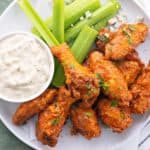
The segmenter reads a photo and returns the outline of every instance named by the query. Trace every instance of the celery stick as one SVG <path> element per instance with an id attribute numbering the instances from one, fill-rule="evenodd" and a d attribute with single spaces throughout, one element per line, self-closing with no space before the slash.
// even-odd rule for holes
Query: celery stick
<path id="1" fill-rule="evenodd" d="M 90 50 L 92 46 L 93 45 L 98 33 L 98 32 L 91 28 L 87 26 L 85 26 L 81 31 L 79 35 L 75 41 L 71 49 L 72 52 L 74 56 L 79 63 L 82 63 L 86 57 Z M 52 82 L 52 85 L 57 87 L 61 86 L 65 84 L 65 78 L 66 80 L 64 73 L 63 67 L 61 66 L 59 66 L 56 71 L 55 75 Z"/>
<path id="2" fill-rule="evenodd" d="M 71 50 L 76 59 L 79 63 L 82 63 L 89 52 L 89 51 L 91 48 L 95 40 L 97 35 L 98 35 L 98 32 L 95 30 L 87 26 L 85 26 L 81 32 L 78 37 L 75 41 L 71 49 L 73 50 Z"/>
<path id="3" fill-rule="evenodd" d="M 69 5 L 65 6 L 65 29 L 67 29 L 72 24 L 76 23 L 80 18 L 80 17 L 84 15 L 87 10 L 88 12 L 88 10 L 92 12 L 99 8 L 101 4 L 100 5 L 100 0 L 75 0 L 74 2 Z M 52 17 L 49 17 L 45 22 L 45 23 L 49 28 L 50 29 L 52 30 L 53 22 L 52 24 L 53 20 Z M 38 36 L 40 37 L 40 34 L 34 26 L 32 29 L 32 33 L 33 33 Z"/>
<path id="4" fill-rule="evenodd" d="M 97 30 L 95 31 L 100 31 L 100 29 L 105 28 L 103 27 L 107 26 L 109 20 L 117 14 L 115 12 L 114 14 L 107 17 L 102 20 L 93 26 L 93 29 Z"/>
<path id="5" fill-rule="evenodd" d="M 59 42 L 62 43 L 64 42 L 64 0 L 54 0 L 53 3 L 54 3 L 53 6 L 53 29 L 52 27 L 53 33 Z"/>
<path id="6" fill-rule="evenodd" d="M 67 6 L 66 5 L 65 17 L 66 21 L 65 22 L 65 28 L 66 30 L 69 26 L 70 28 L 70 25 L 76 23 L 82 15 L 85 15 L 83 14 L 87 11 L 91 11 L 92 12 L 100 7 L 101 3 L 100 5 L 100 0 L 75 0 L 74 2 Z"/>
<path id="7" fill-rule="evenodd" d="M 100 8 L 98 9 L 93 13 L 91 18 L 90 19 L 86 19 L 78 23 L 73 27 L 67 30 L 65 34 L 65 40 L 68 42 L 76 37 L 80 31 L 85 25 L 89 25 L 91 26 L 97 23 L 101 20 L 115 12 L 119 12 L 118 11 L 120 8 L 120 4 L 116 1 L 118 0 L 110 0 L 110 1 Z"/>
<path id="8" fill-rule="evenodd" d="M 37 13 L 31 5 L 29 1 L 27 0 L 18 0 L 18 3 L 20 7 L 30 19 L 39 32 L 42 36 L 43 38 L 47 43 L 50 47 L 53 46 L 59 45 L 59 43 L 54 36 L 47 27 L 44 23 L 40 16 Z"/>

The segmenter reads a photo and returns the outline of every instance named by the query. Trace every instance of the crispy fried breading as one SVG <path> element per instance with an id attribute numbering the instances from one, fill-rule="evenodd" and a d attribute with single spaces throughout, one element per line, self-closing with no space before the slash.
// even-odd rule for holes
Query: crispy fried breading
<path id="1" fill-rule="evenodd" d="M 44 110 L 49 104 L 53 102 L 53 100 L 57 93 L 57 90 L 53 89 L 47 89 L 42 95 L 35 99 L 31 101 L 23 103 L 18 107 L 14 115 L 13 116 L 13 123 L 16 125 L 20 125 L 24 123 L 29 119 L 33 117 L 35 115 Z"/>
<path id="2" fill-rule="evenodd" d="M 42 143 L 53 147 L 54 146 L 57 144 L 58 137 L 64 125 L 68 115 L 70 108 L 70 107 L 73 102 L 73 100 L 71 96 L 70 92 L 63 87 L 62 86 L 59 90 L 57 100 L 52 104 L 47 107 L 44 111 L 39 114 L 36 129 L 36 135 L 38 140 L 42 142 Z"/>
<path id="3" fill-rule="evenodd" d="M 142 66 L 136 61 L 129 61 L 125 60 L 127 61 L 122 61 L 116 64 L 117 67 L 119 68 L 128 84 L 129 85 L 131 85 L 136 79 L 141 72 L 143 68 L 144 67 L 140 67 Z"/>
<path id="4" fill-rule="evenodd" d="M 131 109 L 133 113 L 143 114 L 144 113 L 150 109 L 150 62 L 149 65 L 144 69 L 142 73 L 138 78 L 136 82 L 132 85 L 131 90 L 131 91 L 133 95 L 133 99 L 131 103 Z"/>
<path id="5" fill-rule="evenodd" d="M 59 59 L 62 64 L 63 64 L 66 77 L 66 83 L 72 94 L 75 99 L 82 99 L 84 106 L 89 107 L 94 103 L 96 99 L 99 94 L 100 90 L 99 86 L 98 81 L 95 75 L 88 70 L 89 69 L 81 65 L 76 61 L 71 52 L 69 48 L 66 44 L 64 44 L 57 47 L 53 47 L 52 50 L 53 54 Z"/>
<path id="6" fill-rule="evenodd" d="M 113 128 L 111 129 L 115 132 L 123 132 L 123 131 L 131 126 L 133 120 L 131 116 L 131 114 L 129 108 L 124 108 L 118 107 L 117 101 L 110 100 L 106 99 L 101 99 L 103 100 L 100 100 L 97 106 L 97 111 L 98 115 L 102 120 L 108 127 Z"/>
<path id="7" fill-rule="evenodd" d="M 114 63 L 108 60 L 105 60 L 102 54 L 97 51 L 95 51 L 90 54 L 90 55 L 87 62 L 88 65 L 91 70 L 92 71 L 96 74 L 99 79 L 100 85 L 102 87 L 104 94 L 108 96 L 111 99 L 116 99 L 119 101 L 119 105 L 124 106 L 129 106 L 129 103 L 132 98 L 132 96 L 129 90 L 128 89 L 128 85 L 119 69 L 113 64 Z"/>
<path id="8" fill-rule="evenodd" d="M 93 108 L 84 108 L 81 106 L 76 106 L 72 108 L 71 111 L 70 115 L 72 122 L 73 125 L 72 134 L 75 134 L 79 133 L 84 136 L 88 139 L 89 139 L 100 136 L 101 130 L 99 125 L 98 122 L 96 114 L 94 110 L 91 109 Z"/>
<path id="9" fill-rule="evenodd" d="M 105 57 L 108 59 L 114 60 L 118 60 L 122 59 L 128 54 L 134 50 L 140 43 L 144 42 L 145 39 L 148 33 L 148 26 L 142 23 L 140 23 L 133 25 L 129 24 L 125 24 L 121 25 L 118 31 L 115 35 L 113 39 L 107 44 L 106 43 L 105 50 Z"/>

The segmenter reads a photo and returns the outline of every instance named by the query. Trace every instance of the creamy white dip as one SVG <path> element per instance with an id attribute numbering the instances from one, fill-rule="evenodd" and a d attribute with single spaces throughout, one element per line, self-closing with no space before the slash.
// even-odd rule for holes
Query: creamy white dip
<path id="1" fill-rule="evenodd" d="M 42 90 L 46 83 L 48 82 L 49 78 L 51 72 L 50 71 L 51 61 L 50 63 L 48 52 L 46 48 L 35 38 L 32 36 L 27 35 L 29 34 L 11 34 L 13 35 L 9 36 L 4 39 L 0 40 L 0 94 L 2 97 L 6 97 L 8 99 L 14 99 L 20 101 L 18 100 L 34 97 L 32 96 L 36 94 L 41 90 Z"/>

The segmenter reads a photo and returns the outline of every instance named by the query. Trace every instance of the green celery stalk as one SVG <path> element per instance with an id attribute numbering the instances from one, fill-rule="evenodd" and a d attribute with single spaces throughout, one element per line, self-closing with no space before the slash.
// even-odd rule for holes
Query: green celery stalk
<path id="1" fill-rule="evenodd" d="M 86 57 L 89 52 L 89 51 L 94 43 L 96 38 L 98 34 L 98 32 L 90 27 L 89 26 L 85 26 L 81 31 L 79 35 L 75 41 L 71 49 L 72 52 L 78 62 L 81 63 L 85 60 Z"/>
<path id="2" fill-rule="evenodd" d="M 80 17 L 84 15 L 87 10 L 88 12 L 88 10 L 92 12 L 99 8 L 101 6 L 100 1 L 101 0 L 75 0 L 74 2 L 69 5 L 65 6 L 65 29 L 66 29 L 72 25 L 70 24 L 72 24 L 76 23 L 79 19 Z M 48 26 L 51 31 L 53 27 L 53 19 L 54 18 L 50 17 L 45 21 L 46 26 Z M 32 33 L 33 33 L 38 36 L 40 37 L 40 34 L 34 26 L 32 29 Z"/>
<path id="3" fill-rule="evenodd" d="M 75 41 L 71 49 L 72 52 L 76 59 L 79 63 L 82 63 L 88 54 L 98 34 L 98 32 L 90 27 L 86 26 L 81 30 L 81 31 L 79 35 Z M 66 77 L 65 79 L 64 71 L 62 66 L 58 66 L 57 70 L 56 71 L 55 75 L 53 79 L 52 85 L 58 87 L 64 85 L 65 83 Z"/>
<path id="4" fill-rule="evenodd" d="M 105 28 L 103 27 L 107 26 L 109 20 L 117 14 L 115 13 L 105 18 L 93 26 L 93 29 L 97 30 L 95 31 L 100 31 L 100 29 Z"/>
<path id="5" fill-rule="evenodd" d="M 86 25 L 87 25 L 91 26 L 96 24 L 97 23 L 101 20 L 115 12 L 118 12 L 119 8 L 120 10 L 120 5 L 117 0 L 110 0 L 110 1 L 100 8 L 98 9 L 94 12 L 93 13 L 91 18 L 90 19 L 86 19 L 82 21 L 81 21 L 78 23 L 73 27 L 68 29 L 65 33 L 65 41 L 69 42 L 70 41 L 74 39 L 75 39 L 75 38 L 79 33 L 82 28 Z"/>
<path id="6" fill-rule="evenodd" d="M 27 0 L 19 0 L 17 1 L 20 7 L 26 14 L 30 19 L 39 32 L 42 36 L 43 38 L 51 48 L 53 46 L 59 45 L 59 43 L 54 36 L 47 27 L 44 23 L 40 16 L 37 13 L 31 5 L 29 1 Z"/>
<path id="7" fill-rule="evenodd" d="M 65 23 L 65 28 L 66 30 L 69 26 L 70 28 L 70 25 L 76 23 L 79 19 L 80 17 L 84 15 L 86 11 L 90 11 L 92 12 L 99 8 L 101 5 L 100 0 L 75 0 L 74 2 L 69 5 L 66 6 L 65 16 L 66 20 Z"/>
<path id="8" fill-rule="evenodd" d="M 62 43 L 64 42 L 64 16 L 65 18 L 64 13 L 64 0 L 53 0 L 53 4 L 54 2 L 53 7 L 53 29 L 52 27 L 53 33 L 59 42 Z"/>

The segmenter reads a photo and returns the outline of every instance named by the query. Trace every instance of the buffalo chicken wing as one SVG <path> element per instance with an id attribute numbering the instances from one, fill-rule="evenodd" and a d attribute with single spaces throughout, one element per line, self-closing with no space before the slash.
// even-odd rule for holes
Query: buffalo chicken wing
<path id="1" fill-rule="evenodd" d="M 133 99 L 131 103 L 131 109 L 133 113 L 143 114 L 144 113 L 150 109 L 150 62 L 146 69 L 144 69 L 142 73 L 138 78 L 136 82 L 132 85 L 131 90 L 131 91 L 133 95 Z"/>
<path id="2" fill-rule="evenodd" d="M 47 107 L 44 111 L 39 114 L 38 118 L 36 131 L 37 139 L 43 143 L 43 144 L 48 145 L 53 147 L 54 146 L 57 144 L 58 137 L 63 127 L 68 116 L 68 115 L 70 108 L 71 105 L 74 101 L 71 96 L 70 92 L 65 88 L 61 86 L 58 92 L 58 97 L 57 97 L 55 102 Z"/>
<path id="3" fill-rule="evenodd" d="M 63 45 L 56 47 L 52 48 L 52 50 L 53 54 L 57 57 L 64 67 L 65 74 L 66 78 L 66 83 L 74 98 L 80 100 L 81 98 L 85 107 L 90 107 L 95 101 L 99 94 L 100 90 L 99 86 L 98 81 L 95 75 L 88 70 L 89 69 L 81 65 L 76 61 L 71 52 L 69 48 L 66 44 L 63 44 Z"/>
<path id="4" fill-rule="evenodd" d="M 101 99 L 103 100 L 100 100 L 97 106 L 97 111 L 98 115 L 101 119 L 108 127 L 113 128 L 111 129 L 115 132 L 122 132 L 126 129 L 131 126 L 133 120 L 131 116 L 131 114 L 129 108 L 123 107 L 123 108 L 118 106 L 118 105 L 117 101 L 113 100 Z"/>
<path id="5" fill-rule="evenodd" d="M 103 90 L 104 94 L 108 96 L 111 99 L 116 99 L 119 101 L 119 105 L 124 106 L 129 106 L 129 103 L 132 98 L 132 96 L 129 90 L 126 82 L 122 74 L 118 68 L 113 64 L 113 62 L 106 60 L 104 58 L 102 54 L 96 51 L 95 51 L 91 53 L 88 59 L 87 64 L 88 66 L 91 70 L 93 72 L 96 74 L 97 74 L 97 78 L 99 79 L 99 83 Z"/>
<path id="6" fill-rule="evenodd" d="M 71 109 L 71 111 L 70 115 L 72 122 L 73 126 L 72 133 L 75 134 L 79 133 L 86 137 L 88 139 L 89 139 L 100 136 L 101 130 L 99 125 L 98 122 L 96 114 L 94 110 L 91 109 L 93 108 L 84 108 L 81 106 L 76 106 Z"/>
<path id="7" fill-rule="evenodd" d="M 13 123 L 16 125 L 21 125 L 31 118 L 35 115 L 39 113 L 45 109 L 49 104 L 53 102 L 55 95 L 56 97 L 57 91 L 58 90 L 52 89 L 47 89 L 42 95 L 35 99 L 31 101 L 27 102 L 24 103 L 19 106 L 16 111 L 14 115 L 13 116 Z"/>

